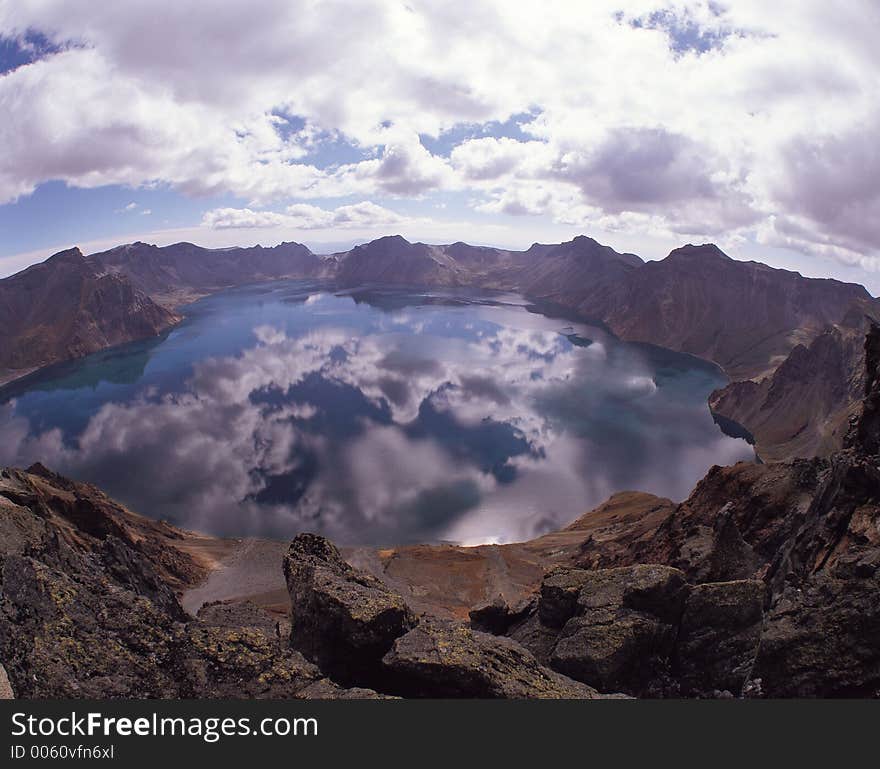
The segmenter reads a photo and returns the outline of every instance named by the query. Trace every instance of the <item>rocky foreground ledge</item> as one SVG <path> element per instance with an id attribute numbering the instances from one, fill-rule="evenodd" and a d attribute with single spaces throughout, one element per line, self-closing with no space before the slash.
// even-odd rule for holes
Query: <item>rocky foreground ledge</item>
<path id="1" fill-rule="evenodd" d="M 323 537 L 303 533 L 292 541 L 281 564 L 290 599 L 289 619 L 244 600 L 202 605 L 195 617 L 183 610 L 179 597 L 210 570 L 211 541 L 129 512 L 91 486 L 66 480 L 41 466 L 0 472 L 0 686 L 19 697 L 220 697 L 313 698 L 412 697 L 595 698 L 625 695 L 655 697 L 880 696 L 880 330 L 873 328 L 866 338 L 865 398 L 849 429 L 843 450 L 828 458 L 712 469 L 685 502 L 678 504 L 641 494 L 621 494 L 561 532 L 498 550 L 426 547 L 373 554 L 379 568 L 357 568 Z M 505 563 L 512 577 L 492 599 L 498 575 L 474 592 L 486 554 Z M 449 604 L 452 594 L 485 596 L 466 616 Z"/>

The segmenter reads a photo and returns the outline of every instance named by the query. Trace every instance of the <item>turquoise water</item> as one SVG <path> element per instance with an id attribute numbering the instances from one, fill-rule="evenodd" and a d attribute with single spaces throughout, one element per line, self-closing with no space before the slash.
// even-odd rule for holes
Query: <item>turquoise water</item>
<path id="1" fill-rule="evenodd" d="M 375 290 L 340 294 L 316 282 L 286 281 L 231 290 L 190 304 L 185 321 L 163 337 L 120 347 L 45 370 L 0 391 L 0 463 L 23 466 L 38 460 L 64 474 L 95 483 L 136 511 L 216 535 L 289 537 L 302 530 L 320 531 L 345 544 L 383 544 L 419 541 L 499 542 L 523 539 L 563 525 L 619 490 L 637 489 L 682 499 L 711 465 L 755 458 L 749 444 L 722 434 L 711 418 L 705 398 L 725 380 L 716 367 L 670 351 L 621 343 L 598 328 L 547 317 L 516 295 L 459 291 Z"/>

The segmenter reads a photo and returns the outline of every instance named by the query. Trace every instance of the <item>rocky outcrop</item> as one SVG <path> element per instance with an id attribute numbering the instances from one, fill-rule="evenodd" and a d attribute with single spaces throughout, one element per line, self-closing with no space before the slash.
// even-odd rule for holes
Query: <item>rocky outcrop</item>
<path id="1" fill-rule="evenodd" d="M 122 275 L 104 274 L 86 259 L 77 248 L 60 253 L 11 277 L 0 280 L 0 350 L 0 382 L 21 376 L 36 368 L 60 361 L 80 357 L 113 345 L 154 336 L 180 320 L 175 314 L 156 303 Z"/>
<path id="2" fill-rule="evenodd" d="M 493 698 L 516 699 L 529 698 L 590 699 L 598 696 L 596 691 L 540 664 L 523 646 L 509 638 L 499 637 L 473 630 L 455 622 L 429 621 L 421 624 L 396 640 L 382 661 L 387 675 L 387 685 L 405 696 L 441 698 Z"/>
<path id="3" fill-rule="evenodd" d="M 461 623 L 427 616 L 417 618 L 399 595 L 377 578 L 347 564 L 332 543 L 317 535 L 301 534 L 293 541 L 283 564 L 291 597 L 290 646 L 302 652 L 333 678 L 348 685 L 370 685 L 386 693 L 410 697 L 549 698 L 593 698 L 597 692 L 540 664 L 528 650 L 514 640 L 471 629 Z"/>
<path id="4" fill-rule="evenodd" d="M 512 607 L 502 595 L 497 595 L 493 600 L 485 602 L 469 610 L 468 614 L 471 627 L 476 630 L 499 635 L 505 634 L 511 626 L 528 616 L 535 609 L 535 600 L 531 595 L 519 599 Z"/>
<path id="5" fill-rule="evenodd" d="M 662 565 L 641 565 L 604 570 L 556 569 L 543 580 L 537 612 L 511 633 L 555 670 L 604 692 L 620 691 L 639 696 L 740 696 L 748 679 L 758 650 L 761 632 L 763 584 L 750 581 L 689 585 L 681 571 Z"/>
<path id="6" fill-rule="evenodd" d="M 590 683 L 602 691 L 623 691 L 634 694 L 650 694 L 667 675 L 685 596 L 685 577 L 676 570 L 660 566 L 637 566 L 620 569 L 585 572 L 575 570 L 550 574 L 542 586 L 538 615 L 543 624 L 559 627 L 559 635 L 549 656 L 550 666 L 578 680 Z"/>
<path id="7" fill-rule="evenodd" d="M 826 456 L 842 447 L 850 420 L 858 408 L 864 387 L 865 358 L 864 340 L 871 323 L 871 312 L 880 315 L 869 303 L 861 302 L 854 306 L 843 322 L 828 327 L 807 345 L 798 344 L 773 373 L 763 379 L 734 382 L 710 395 L 709 403 L 714 415 L 745 426 L 756 442 L 756 450 L 764 461 L 777 461 L 792 457 Z"/>
<path id="8" fill-rule="evenodd" d="M 390 648 L 394 640 L 415 626 L 416 618 L 403 599 L 375 577 L 352 567 L 343 560 L 335 546 L 324 538 L 310 534 L 300 534 L 291 544 L 283 566 L 291 598 L 291 646 L 300 651 L 336 679 L 345 682 L 378 680 L 381 659 Z"/>
<path id="9" fill-rule="evenodd" d="M 762 638 L 763 622 L 764 584 L 755 580 L 742 580 L 732 582 L 706 583 L 693 587 L 689 592 L 678 628 L 672 664 L 678 691 L 681 695 L 688 696 L 722 692 L 745 694 L 747 684 L 751 683 L 753 668 Z"/>

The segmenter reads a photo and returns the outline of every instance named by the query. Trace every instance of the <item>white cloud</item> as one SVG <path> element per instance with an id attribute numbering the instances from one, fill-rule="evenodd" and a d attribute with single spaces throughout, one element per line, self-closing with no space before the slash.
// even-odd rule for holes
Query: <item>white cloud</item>
<path id="1" fill-rule="evenodd" d="M 0 126 L 0 200 L 13 200 L 50 178 L 87 188 L 116 182 L 136 187 L 161 182 L 193 195 L 230 193 L 249 201 L 248 208 L 224 218 L 269 226 L 301 219 L 305 228 L 324 215 L 306 210 L 276 214 L 262 210 L 274 204 L 348 195 L 418 197 L 434 190 L 465 190 L 480 212 L 541 215 L 560 222 L 628 231 L 736 239 L 748 235 L 872 267 L 880 255 L 876 129 L 880 100 L 880 51 L 874 37 L 880 21 L 877 0 L 844 0 L 830 9 L 825 0 L 728 0 L 633 0 L 624 5 L 610 0 L 529 4 L 488 0 L 479 4 L 381 1 L 315 3 L 268 0 L 205 7 L 162 0 L 132 0 L 123 4 L 25 0 L 0 6 L 0 27 L 14 35 L 32 27 L 71 47 L 0 77 L 0 107 L 7 118 Z M 458 140 L 447 157 L 429 152 L 418 137 L 442 137 L 452 126 L 479 126 L 525 114 L 525 135 Z M 310 155 L 328 135 L 362 151 L 363 160 L 322 166 Z"/>
<path id="2" fill-rule="evenodd" d="M 408 220 L 393 211 L 368 201 L 355 204 L 341 206 L 331 210 L 308 204 L 294 204 L 287 207 L 286 212 L 257 211 L 249 209 L 221 208 L 210 210 L 203 215 L 203 224 L 214 229 L 257 228 L 273 228 L 284 227 L 307 230 L 314 229 L 336 228 L 340 229 L 386 227 L 400 224 Z"/>

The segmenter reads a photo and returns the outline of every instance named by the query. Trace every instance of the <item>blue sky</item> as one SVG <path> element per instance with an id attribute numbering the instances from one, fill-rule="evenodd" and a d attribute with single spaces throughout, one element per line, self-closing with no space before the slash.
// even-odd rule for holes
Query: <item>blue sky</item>
<path id="1" fill-rule="evenodd" d="M 519 248 L 588 234 L 621 249 L 658 259 L 682 243 L 714 241 L 732 256 L 859 282 L 880 294 L 880 156 L 875 135 L 880 118 L 880 55 L 870 30 L 880 27 L 880 9 L 874 0 L 849 0 L 830 7 L 816 0 L 767 4 L 752 0 L 635 0 L 627 3 L 550 1 L 540 9 L 489 0 L 462 4 L 368 0 L 356 7 L 268 0 L 222 5 L 206 16 L 196 5 L 160 0 L 105 4 L 24 1 L 0 5 L 0 135 L 0 276 L 76 243 L 88 252 L 137 239 L 163 244 L 184 240 L 215 246 L 299 240 L 322 251 L 394 232 L 430 242 L 467 241 Z"/>

